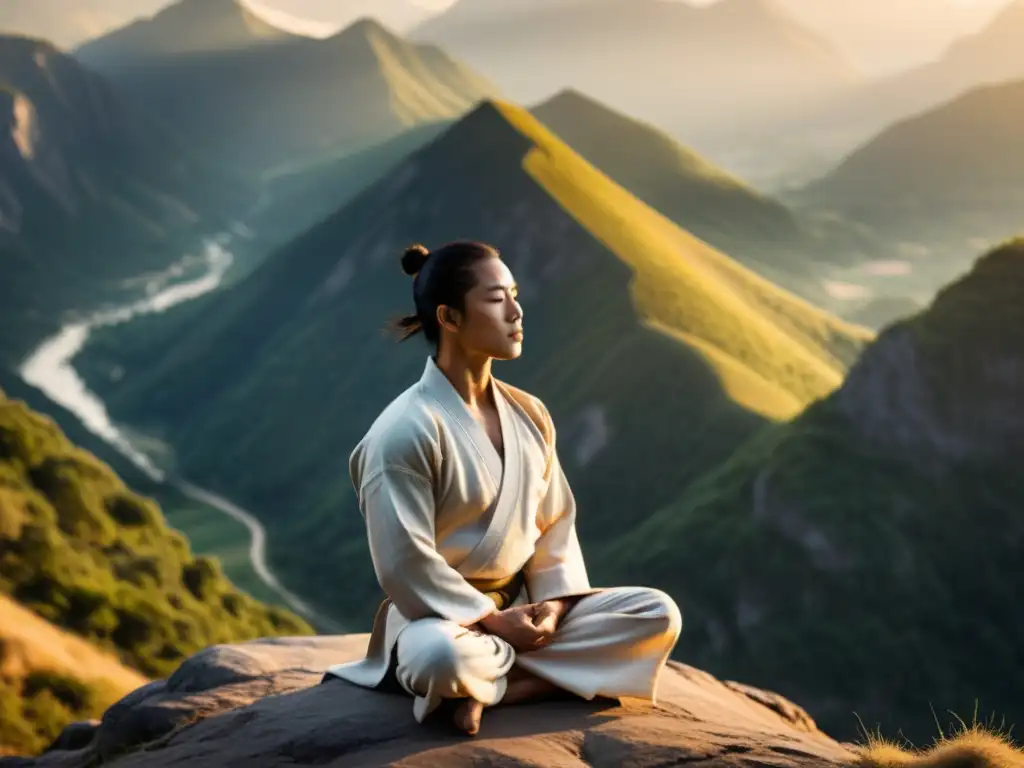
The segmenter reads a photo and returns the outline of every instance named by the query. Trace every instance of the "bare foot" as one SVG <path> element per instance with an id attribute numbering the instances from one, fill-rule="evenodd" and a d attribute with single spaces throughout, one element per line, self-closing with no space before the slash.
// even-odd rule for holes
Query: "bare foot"
<path id="1" fill-rule="evenodd" d="M 519 667 L 514 667 L 508 678 L 508 685 L 500 703 L 504 705 L 512 705 L 534 700 L 542 699 L 558 691 L 558 687 L 549 681 L 537 677 Z"/>
<path id="2" fill-rule="evenodd" d="M 479 732 L 484 706 L 482 703 L 474 699 L 469 698 L 462 702 L 457 709 L 454 715 L 454 721 L 456 726 L 468 735 L 473 736 Z"/>

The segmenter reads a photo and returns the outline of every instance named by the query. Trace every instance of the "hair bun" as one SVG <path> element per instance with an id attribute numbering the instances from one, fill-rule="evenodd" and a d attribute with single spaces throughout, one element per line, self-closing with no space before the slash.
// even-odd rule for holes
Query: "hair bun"
<path id="1" fill-rule="evenodd" d="M 402 257 L 401 262 L 403 271 L 408 275 L 414 276 L 421 270 L 430 254 L 429 250 L 423 245 L 418 243 L 407 248 Z"/>

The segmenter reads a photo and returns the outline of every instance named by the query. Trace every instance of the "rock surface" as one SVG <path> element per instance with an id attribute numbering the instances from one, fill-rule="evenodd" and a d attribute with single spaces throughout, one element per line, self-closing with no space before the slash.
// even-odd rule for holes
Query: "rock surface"
<path id="1" fill-rule="evenodd" d="M 363 690 L 336 679 L 320 686 L 322 671 L 331 664 L 362 656 L 368 635 L 268 639 L 206 649 L 184 662 L 168 679 L 145 684 L 109 709 L 99 724 L 75 724 L 74 739 L 60 739 L 41 757 L 0 759 L 2 768 L 80 768 L 99 765 L 156 768 L 173 765 L 231 767 L 288 765 L 363 766 L 584 766 L 652 768 L 698 763 L 707 766 L 767 766 L 788 767 L 852 765 L 855 747 L 838 743 L 820 731 L 802 708 L 770 692 L 719 680 L 696 669 L 672 661 L 664 676 L 658 706 L 635 700 L 586 702 L 569 700 L 492 709 L 486 712 L 481 733 L 473 739 L 455 733 L 444 716 L 437 716 L 420 725 L 413 720 L 411 701 L 405 694 Z"/>

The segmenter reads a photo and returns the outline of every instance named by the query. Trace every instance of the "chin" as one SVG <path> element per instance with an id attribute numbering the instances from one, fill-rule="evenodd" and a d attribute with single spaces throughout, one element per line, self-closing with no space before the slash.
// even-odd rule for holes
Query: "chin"
<path id="1" fill-rule="evenodd" d="M 512 343 L 500 350 L 496 350 L 491 356 L 495 359 L 500 360 L 514 360 L 521 356 L 523 346 L 521 342 Z"/>

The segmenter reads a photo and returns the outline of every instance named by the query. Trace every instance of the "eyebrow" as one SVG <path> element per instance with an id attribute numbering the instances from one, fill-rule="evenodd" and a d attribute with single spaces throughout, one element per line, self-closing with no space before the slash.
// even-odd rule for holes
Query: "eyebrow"
<path id="1" fill-rule="evenodd" d="M 486 292 L 492 292 L 498 290 L 504 291 L 506 288 L 506 286 L 499 284 L 495 284 L 490 286 L 485 289 Z M 518 285 L 514 283 L 510 286 L 508 286 L 509 290 L 518 291 Z"/>

